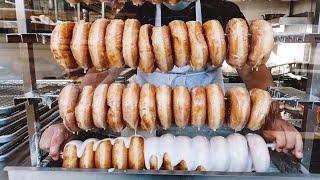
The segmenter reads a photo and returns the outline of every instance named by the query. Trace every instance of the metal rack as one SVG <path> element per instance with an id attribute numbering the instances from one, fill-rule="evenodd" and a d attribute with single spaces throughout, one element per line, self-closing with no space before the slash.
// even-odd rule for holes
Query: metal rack
<path id="1" fill-rule="evenodd" d="M 209 172 L 164 171 L 138 171 L 128 170 L 124 171 L 111 169 L 107 171 L 105 170 L 91 169 L 87 170 L 81 169 L 68 169 L 49 167 L 41 167 L 41 154 L 38 146 L 41 129 L 41 122 L 38 110 L 38 103 L 48 97 L 55 97 L 55 95 L 39 92 L 37 85 L 35 74 L 35 69 L 33 55 L 33 44 L 36 43 L 48 44 L 50 41 L 50 34 L 46 33 L 27 33 L 21 30 L 20 33 L 12 34 L 7 34 L 6 39 L 8 43 L 20 43 L 21 53 L 23 56 L 22 63 L 24 63 L 26 70 L 23 77 L 23 96 L 16 101 L 22 102 L 25 107 L 25 111 L 27 118 L 28 139 L 23 139 L 23 142 L 29 142 L 31 162 L 32 167 L 6 167 L 10 178 L 15 179 L 31 178 L 34 179 L 56 179 L 56 177 L 62 176 L 66 179 L 86 179 L 91 178 L 94 173 L 95 179 L 118 178 L 128 178 L 141 179 L 141 174 L 147 178 L 164 179 L 162 178 L 174 179 L 186 176 L 190 179 L 197 178 L 208 179 L 213 177 L 221 179 L 240 178 L 246 179 L 256 177 L 270 179 L 292 177 L 299 179 L 305 178 L 312 179 L 319 179 L 320 176 L 307 174 L 310 162 L 313 144 L 314 135 L 312 133 L 310 139 L 305 140 L 304 145 L 304 152 L 305 156 L 303 162 L 307 169 L 302 166 L 298 169 L 302 171 L 291 174 L 267 173 L 231 173 Z M 304 118 L 302 128 L 302 132 L 314 132 L 312 128 L 316 122 L 316 111 L 319 106 L 314 102 L 319 102 L 318 93 L 320 90 L 319 76 L 312 74 L 309 78 L 308 94 L 294 91 L 291 89 L 280 88 L 270 89 L 274 94 L 274 100 L 279 100 L 288 102 L 293 104 L 302 103 L 306 105 Z M 275 42 L 280 43 L 310 43 L 314 45 L 320 42 L 320 32 L 312 33 L 299 33 L 293 34 L 281 33 L 275 34 Z M 122 76 L 118 81 L 125 81 Z M 312 69 L 319 69 L 319 67 L 313 66 Z M 313 57 L 320 53 L 314 52 Z M 316 2 L 320 5 L 319 1 Z"/>

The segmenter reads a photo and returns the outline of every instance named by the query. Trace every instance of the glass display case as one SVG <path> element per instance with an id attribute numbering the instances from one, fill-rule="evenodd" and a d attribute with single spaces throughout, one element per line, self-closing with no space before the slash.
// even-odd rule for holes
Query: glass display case
<path id="1" fill-rule="evenodd" d="M 263 178 L 267 179 L 294 178 L 318 179 L 320 171 L 320 108 L 320 57 L 320 28 L 319 24 L 320 6 L 320 0 L 279 1 L 261 0 L 252 1 L 248 0 L 236 0 L 211 2 L 216 7 L 217 12 L 207 12 L 209 1 L 202 0 L 175 2 L 179 5 L 172 5 L 167 1 L 146 1 L 138 5 L 140 1 L 119 0 L 81 1 L 70 5 L 71 0 L 23 0 L 19 1 L 5 0 L 0 3 L 0 179 L 78 179 L 132 178 L 136 179 L 151 178 L 188 179 L 199 178 L 203 179 L 216 178 L 220 179 L 241 178 Z M 218 13 L 226 17 L 226 13 L 218 12 L 227 3 L 232 3 L 246 20 L 248 25 L 258 19 L 264 19 L 272 27 L 274 38 L 274 44 L 266 65 L 267 69 L 271 74 L 274 85 L 267 88 L 273 102 L 277 103 L 281 118 L 292 125 L 302 136 L 303 148 L 303 159 L 298 159 L 289 152 L 276 152 L 276 143 L 265 139 L 270 157 L 270 165 L 266 172 L 258 172 L 253 169 L 238 172 L 222 171 L 203 171 L 199 170 L 189 171 L 176 169 L 172 170 L 148 170 L 144 162 L 142 170 L 109 168 L 105 169 L 91 168 L 87 169 L 79 168 L 62 168 L 63 160 L 53 161 L 48 153 L 40 149 L 39 143 L 42 133 L 53 124 L 62 123 L 64 117 L 60 117 L 58 98 L 63 88 L 71 84 L 81 87 L 90 73 L 98 73 L 94 69 L 78 68 L 65 69 L 58 64 L 52 51 L 52 32 L 58 25 L 67 21 L 79 22 L 80 21 L 93 22 L 101 18 L 125 20 L 135 18 L 140 20 L 142 25 L 146 22 L 151 22 L 155 26 L 167 25 L 168 20 L 163 18 L 172 6 L 175 11 L 186 4 L 187 13 L 170 19 L 183 19 L 188 16 L 193 16 L 194 20 L 203 23 L 213 14 Z M 135 131 L 125 129 L 117 133 L 112 132 L 109 127 L 102 129 L 96 128 L 75 133 L 83 140 L 94 137 L 100 139 L 107 137 L 126 137 L 133 134 L 138 134 L 144 137 L 144 143 L 149 136 L 160 136 L 168 132 L 176 136 L 193 137 L 201 136 L 209 139 L 216 136 L 227 137 L 236 132 L 245 135 L 252 133 L 260 134 L 264 138 L 262 130 L 252 131 L 246 127 L 238 132 L 234 130 L 226 123 L 220 128 L 213 130 L 206 125 L 200 128 L 190 126 L 180 128 L 174 125 L 168 129 L 161 127 L 159 122 L 154 133 L 145 132 L 139 128 Z M 223 75 L 222 80 L 225 93 L 234 86 L 244 87 L 248 86 L 235 68 L 226 61 L 219 68 Z M 115 81 L 125 85 L 138 79 L 141 67 L 133 68 L 127 63 L 116 74 Z M 229 32 L 223 24 L 225 38 L 227 45 L 226 53 L 231 53 Z M 248 37 L 249 47 L 253 46 L 254 33 L 249 29 Z M 228 18 L 220 17 L 222 19 L 241 18 L 233 12 Z M 227 105 L 230 97 L 226 95 L 223 100 Z M 101 75 L 97 75 L 92 78 L 98 81 Z M 262 77 L 254 81 L 264 81 L 266 77 Z M 252 68 L 251 72 L 259 71 L 258 68 Z M 160 74 L 155 81 L 162 81 Z M 230 146 L 226 153 L 232 154 Z M 229 110 L 227 106 L 226 116 L 230 115 Z M 104 76 L 111 76 L 111 72 L 107 72 Z M 170 46 L 169 50 L 173 52 L 174 48 Z M 131 44 L 130 49 L 136 48 Z M 172 36 L 171 43 L 175 42 Z M 195 149 L 194 145 L 188 148 Z M 198 156 L 196 153 L 189 156 Z"/>

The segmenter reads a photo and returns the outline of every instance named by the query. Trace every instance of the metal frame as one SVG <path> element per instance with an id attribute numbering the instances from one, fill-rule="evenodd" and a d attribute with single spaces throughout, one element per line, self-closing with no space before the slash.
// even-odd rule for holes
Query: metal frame
<path id="1" fill-rule="evenodd" d="M 6 167 L 5 169 L 8 173 L 9 179 L 17 179 L 22 180 L 26 179 L 41 180 L 45 179 L 48 180 L 54 180 L 58 177 L 64 179 L 72 179 L 83 180 L 92 179 L 93 175 L 95 180 L 110 179 L 108 178 L 115 179 L 132 179 L 136 180 L 141 179 L 203 179 L 213 179 L 211 178 L 220 179 L 251 179 L 255 178 L 272 179 L 282 179 L 286 178 L 305 179 L 305 178 L 312 179 L 319 179 L 320 175 L 291 174 L 267 173 L 242 173 L 220 172 L 213 172 L 209 171 L 205 172 L 193 171 L 172 171 L 160 170 L 156 171 L 148 170 L 119 170 L 111 169 L 107 170 L 101 169 L 76 169 L 54 168 L 49 168 L 41 167 L 43 168 L 25 167 Z"/>
<path id="2" fill-rule="evenodd" d="M 313 152 L 313 146 L 315 135 L 315 127 L 317 123 L 317 109 L 320 107 L 313 103 L 308 105 L 304 112 L 304 118 L 302 126 L 302 131 L 309 135 L 307 138 L 304 138 L 304 157 L 302 160 L 303 165 L 308 169 L 310 169 L 311 159 Z M 320 44 L 314 43 L 311 46 L 311 57 L 310 55 L 311 63 L 310 68 L 307 75 L 308 76 L 307 89 L 307 93 L 316 97 L 320 97 L 320 73 L 313 73 L 320 69 L 320 59 L 318 55 L 320 54 Z M 320 0 L 317 0 L 316 2 L 315 17 L 313 25 L 313 33 L 320 33 L 320 26 L 319 28 L 320 21 L 319 17 L 320 13 Z"/>

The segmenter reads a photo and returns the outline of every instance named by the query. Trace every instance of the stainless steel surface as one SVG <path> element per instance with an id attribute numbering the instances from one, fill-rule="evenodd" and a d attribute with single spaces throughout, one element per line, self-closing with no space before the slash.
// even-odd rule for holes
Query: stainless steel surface
<path id="1" fill-rule="evenodd" d="M 275 91 L 274 93 L 278 92 L 280 93 L 279 96 L 284 97 L 291 97 L 294 101 L 296 98 L 297 102 L 319 102 L 320 100 L 320 98 L 316 96 L 308 94 L 306 92 L 290 87 L 272 87 L 271 89 Z"/>
<path id="2" fill-rule="evenodd" d="M 17 21 L 18 33 L 27 33 L 26 15 L 25 6 L 25 2 L 22 0 L 18 1 L 15 1 L 15 5 L 16 15 Z"/>
<path id="3" fill-rule="evenodd" d="M 55 180 L 58 176 L 60 180 L 78 179 L 76 180 L 99 179 L 164 179 L 213 179 L 211 178 L 220 179 L 283 179 L 293 177 L 296 179 L 319 179 L 320 176 L 316 175 L 292 174 L 266 173 L 241 173 L 219 172 L 200 172 L 194 171 L 190 172 L 184 171 L 167 171 L 163 170 L 157 171 L 143 170 L 139 171 L 135 170 L 117 170 L 111 169 L 107 170 L 95 169 L 75 169 L 53 168 L 45 168 L 23 167 L 6 167 L 5 170 L 8 171 L 8 175 L 10 180 L 22 180 L 26 179 L 41 180 L 45 179 L 48 180 Z"/>
<path id="4" fill-rule="evenodd" d="M 0 129 L 0 143 L 5 143 L 10 141 L 15 138 L 19 135 L 23 133 L 23 132 L 27 132 L 27 121 L 25 116 L 17 121 L 6 126 Z M 49 116 L 54 116 L 54 118 L 58 116 L 59 115 L 58 108 L 57 106 L 53 108 L 49 109 L 50 108 L 44 106 L 40 108 L 39 109 L 40 119 L 41 123 Z"/>
<path id="5" fill-rule="evenodd" d="M 308 137 L 304 139 L 303 156 L 302 163 L 308 170 L 310 167 L 310 165 L 313 152 L 315 135 L 317 124 L 318 124 L 316 120 L 317 116 L 317 113 L 316 113 L 318 106 L 314 104 L 311 109 L 305 108 L 304 113 L 304 119 L 302 125 L 302 132 L 304 132 L 308 133 Z"/>

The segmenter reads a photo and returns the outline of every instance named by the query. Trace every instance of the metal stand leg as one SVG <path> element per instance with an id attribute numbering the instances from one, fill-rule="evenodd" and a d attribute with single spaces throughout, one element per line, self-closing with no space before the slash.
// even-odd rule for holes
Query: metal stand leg
<path id="1" fill-rule="evenodd" d="M 26 110 L 28 130 L 29 142 L 31 162 L 31 166 L 39 166 L 41 157 L 39 146 L 40 136 L 40 126 L 39 117 L 37 112 L 38 108 L 39 99 L 33 98 L 28 98 L 25 104 Z M 20 43 L 20 52 L 21 60 L 24 66 L 22 67 L 24 91 L 26 97 L 32 97 L 33 93 L 36 89 L 36 79 L 34 59 L 33 49 L 33 45 L 28 43 Z"/>
<path id="2" fill-rule="evenodd" d="M 39 117 L 37 112 L 38 110 L 38 106 L 39 100 L 37 99 L 28 99 L 26 103 L 26 109 L 27 121 L 28 129 L 29 141 L 29 145 L 31 161 L 31 165 L 34 166 L 38 167 L 40 166 L 41 156 L 41 152 L 39 146 L 41 132 L 40 129 L 41 128 L 40 125 Z"/>

